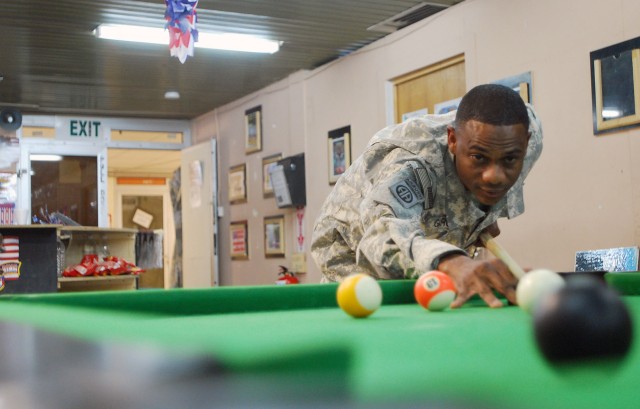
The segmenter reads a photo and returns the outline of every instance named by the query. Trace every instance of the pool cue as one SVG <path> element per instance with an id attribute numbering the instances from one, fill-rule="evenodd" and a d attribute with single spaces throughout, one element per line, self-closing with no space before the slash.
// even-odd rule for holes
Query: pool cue
<path id="1" fill-rule="evenodd" d="M 521 279 L 525 274 L 524 270 L 520 267 L 517 263 L 507 252 L 488 232 L 483 232 L 480 234 L 480 238 L 485 247 L 496 257 L 505 263 L 512 273 L 516 278 Z"/>

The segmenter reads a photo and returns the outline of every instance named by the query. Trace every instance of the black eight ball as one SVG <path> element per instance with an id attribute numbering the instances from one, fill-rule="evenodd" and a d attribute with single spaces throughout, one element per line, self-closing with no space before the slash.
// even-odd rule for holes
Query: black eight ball
<path id="1" fill-rule="evenodd" d="M 534 331 L 537 344 L 544 357 L 553 364 L 573 364 L 587 361 L 620 360 L 625 357 L 631 347 L 633 335 L 631 314 L 616 291 L 609 287 L 601 280 L 591 277 L 574 277 L 567 280 L 566 286 L 542 299 L 533 312 Z"/>

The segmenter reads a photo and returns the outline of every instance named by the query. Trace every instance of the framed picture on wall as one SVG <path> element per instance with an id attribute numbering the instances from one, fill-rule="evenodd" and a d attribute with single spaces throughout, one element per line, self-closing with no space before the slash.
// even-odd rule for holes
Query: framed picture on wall
<path id="1" fill-rule="evenodd" d="M 248 222 L 245 220 L 241 221 L 230 222 L 230 254 L 232 260 L 246 260 L 249 258 L 248 249 Z"/>
<path id="2" fill-rule="evenodd" d="M 350 135 L 351 133 L 349 125 L 335 130 L 329 131 L 328 136 L 328 149 L 329 171 L 329 184 L 335 184 L 340 176 L 344 173 L 351 163 Z"/>
<path id="3" fill-rule="evenodd" d="M 282 159 L 282 154 L 278 153 L 264 158 L 262 160 L 262 175 L 263 197 L 265 198 L 274 197 L 274 192 L 273 187 L 270 175 L 270 170 L 277 165 L 278 160 Z"/>
<path id="4" fill-rule="evenodd" d="M 264 217 L 264 241 L 265 257 L 284 257 L 285 255 L 284 222 L 284 217 L 283 215 Z"/>
<path id="5" fill-rule="evenodd" d="M 624 128 L 640 126 L 640 37 L 595 51 L 590 53 L 591 69 L 592 109 L 594 134 L 598 134 Z"/>
<path id="6" fill-rule="evenodd" d="M 493 82 L 493 83 L 506 86 L 510 88 L 519 93 L 524 102 L 528 103 L 532 103 L 532 79 L 531 72 L 526 72 L 524 73 L 504 78 Z"/>
<path id="7" fill-rule="evenodd" d="M 262 131 L 261 110 L 261 106 L 258 106 L 245 111 L 245 153 L 247 154 L 257 152 L 262 150 Z"/>
<path id="8" fill-rule="evenodd" d="M 231 204 L 244 203 L 247 201 L 246 176 L 246 164 L 240 164 L 242 165 L 237 165 L 230 168 L 228 176 L 229 190 L 229 201 Z"/>
<path id="9" fill-rule="evenodd" d="M 462 98 L 463 97 L 459 97 L 454 99 L 439 103 L 435 104 L 434 109 L 434 113 L 438 115 L 445 114 L 449 112 L 457 110 L 459 104 Z"/>

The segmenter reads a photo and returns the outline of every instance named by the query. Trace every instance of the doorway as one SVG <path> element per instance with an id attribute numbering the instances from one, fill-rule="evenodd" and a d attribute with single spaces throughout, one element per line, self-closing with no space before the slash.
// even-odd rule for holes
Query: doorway
<path id="1" fill-rule="evenodd" d="M 171 276 L 175 238 L 175 230 L 168 184 L 164 178 L 139 178 L 116 178 L 114 190 L 115 204 L 113 215 L 113 225 L 117 228 L 129 228 L 138 230 L 136 242 L 136 265 L 144 269 L 145 273 L 140 275 L 139 288 L 170 288 L 175 286 Z"/>

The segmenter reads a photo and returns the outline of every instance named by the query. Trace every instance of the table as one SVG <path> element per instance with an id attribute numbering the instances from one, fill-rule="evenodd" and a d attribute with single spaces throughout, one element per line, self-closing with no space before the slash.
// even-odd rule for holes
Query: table
<path id="1" fill-rule="evenodd" d="M 7 355 L 12 367 L 0 359 L 0 373 L 10 374 L 13 383 L 22 376 L 30 393 L 44 394 L 48 390 L 65 390 L 63 403 L 69 407 L 70 394 L 97 390 L 92 399 L 120 399 L 118 407 L 182 407 L 359 407 L 512 408 L 620 408 L 637 406 L 640 357 L 636 341 L 625 363 L 614 373 L 599 374 L 585 370 L 578 376 L 567 377 L 547 366 L 535 347 L 529 315 L 514 305 L 492 310 L 475 301 L 458 310 L 430 313 L 413 302 L 412 281 L 383 281 L 384 306 L 367 319 L 352 319 L 335 306 L 336 284 L 127 291 L 0 296 L 0 343 L 21 346 Z M 36 377 L 45 368 L 67 368 L 73 364 L 80 375 Z M 640 296 L 624 297 L 635 318 L 640 312 Z M 6 380 L 0 374 L 0 394 Z M 46 395 L 51 409 L 55 399 Z"/>

